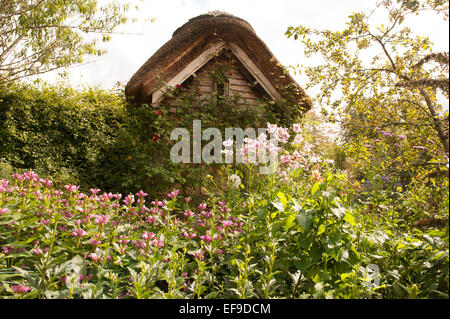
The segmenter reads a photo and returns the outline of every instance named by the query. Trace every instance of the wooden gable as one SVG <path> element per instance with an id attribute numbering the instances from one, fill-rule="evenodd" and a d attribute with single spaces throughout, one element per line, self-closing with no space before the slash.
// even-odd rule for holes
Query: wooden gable
<path id="1" fill-rule="evenodd" d="M 298 106 L 302 113 L 312 108 L 311 100 L 304 91 L 286 71 L 273 55 L 265 44 L 256 34 L 251 26 L 244 20 L 223 12 L 209 12 L 209 13 L 193 18 L 174 32 L 173 37 L 150 58 L 132 77 L 125 88 L 125 92 L 130 101 L 149 103 L 156 107 L 165 99 L 169 90 L 178 85 L 190 85 L 195 82 L 202 94 L 213 92 L 224 92 L 233 95 L 239 94 L 250 104 L 257 104 L 261 98 L 268 98 L 277 103 L 283 100 Z M 208 74 L 219 63 L 228 63 L 232 75 L 224 87 L 220 87 L 206 78 Z M 222 57 L 231 56 L 228 60 L 221 61 Z M 191 78 L 199 77 L 196 81 Z"/>

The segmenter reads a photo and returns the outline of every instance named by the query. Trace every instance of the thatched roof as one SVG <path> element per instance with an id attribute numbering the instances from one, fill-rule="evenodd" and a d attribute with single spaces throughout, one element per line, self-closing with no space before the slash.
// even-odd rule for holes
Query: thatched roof
<path id="1" fill-rule="evenodd" d="M 275 94 L 299 105 L 306 111 L 310 109 L 312 105 L 310 99 L 305 92 L 284 69 L 266 45 L 257 35 L 249 23 L 242 19 L 226 13 L 216 11 L 201 15 L 191 19 L 173 33 L 173 37 L 142 65 L 142 66 L 132 77 L 126 86 L 125 91 L 127 96 L 137 102 L 151 102 L 151 95 L 162 88 L 173 78 L 186 80 L 179 75 L 189 66 L 194 68 L 198 60 L 209 50 L 216 48 L 232 47 L 251 60 L 249 63 L 257 69 L 261 78 L 266 81 L 266 86 L 276 90 Z"/>

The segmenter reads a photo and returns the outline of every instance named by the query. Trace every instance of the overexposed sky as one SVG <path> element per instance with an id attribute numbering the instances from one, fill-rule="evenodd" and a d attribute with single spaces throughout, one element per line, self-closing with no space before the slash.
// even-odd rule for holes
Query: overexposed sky
<path id="1" fill-rule="evenodd" d="M 228 12 L 249 22 L 259 36 L 268 46 L 280 62 L 285 66 L 301 64 L 306 65 L 313 63 L 304 57 L 301 42 L 289 39 L 284 34 L 288 26 L 302 25 L 310 27 L 336 30 L 344 28 L 348 16 L 353 12 L 373 9 L 376 0 L 317 0 L 313 1 L 297 0 L 144 0 L 140 2 L 136 0 L 127 0 L 139 4 L 140 8 L 136 13 L 130 12 L 140 18 L 142 22 L 130 23 L 121 27 L 117 31 L 124 32 L 128 34 L 113 34 L 111 41 L 102 45 L 109 53 L 100 57 L 86 59 L 88 63 L 68 69 L 71 84 L 75 86 L 80 85 L 98 86 L 107 89 L 112 88 L 117 81 L 125 84 L 147 59 L 160 47 L 171 38 L 173 32 L 191 18 L 210 11 L 218 10 Z M 429 36 L 435 44 L 434 51 L 449 51 L 449 34 L 448 25 L 431 14 L 426 14 L 417 18 L 411 23 L 411 27 L 417 34 Z M 49 81 L 54 81 L 56 72 L 40 77 Z M 304 87 L 305 77 L 293 75 L 300 85 Z M 156 19 L 153 23 L 142 21 L 150 18 Z"/>

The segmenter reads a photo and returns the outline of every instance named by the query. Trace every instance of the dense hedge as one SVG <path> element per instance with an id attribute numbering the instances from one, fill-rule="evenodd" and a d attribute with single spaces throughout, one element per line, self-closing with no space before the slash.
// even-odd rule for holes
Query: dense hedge
<path id="1" fill-rule="evenodd" d="M 112 147 L 116 143 L 125 108 L 124 99 L 119 93 L 90 88 L 77 90 L 64 85 L 54 86 L 45 85 L 33 86 L 22 84 L 14 84 L 0 90 L 0 161 L 8 163 L 14 168 L 33 169 L 44 175 L 52 176 L 61 183 L 68 182 L 77 182 L 86 187 L 98 185 L 104 174 L 104 168 L 109 159 Z"/>

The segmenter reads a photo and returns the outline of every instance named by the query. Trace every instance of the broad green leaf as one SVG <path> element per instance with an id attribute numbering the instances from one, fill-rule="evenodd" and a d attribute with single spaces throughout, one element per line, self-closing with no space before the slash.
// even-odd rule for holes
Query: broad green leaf
<path id="1" fill-rule="evenodd" d="M 271 202 L 275 208 L 276 208 L 280 211 L 284 211 L 285 207 L 281 201 L 280 200 L 276 200 Z"/>
<path id="2" fill-rule="evenodd" d="M 350 225 L 354 226 L 356 224 L 355 221 L 354 217 L 353 216 L 350 212 L 347 212 L 344 217 L 344 220 L 350 224 Z"/>
<path id="3" fill-rule="evenodd" d="M 307 232 L 310 228 L 311 222 L 312 222 L 313 216 L 311 212 L 302 211 L 301 213 L 297 214 L 296 219 L 296 220 Z"/>
<path id="4" fill-rule="evenodd" d="M 311 190 L 311 195 L 313 195 L 319 190 L 320 186 L 320 185 L 317 181 L 313 186 Z"/>
<path id="5" fill-rule="evenodd" d="M 293 227 L 294 225 L 294 221 L 296 218 L 296 214 L 291 214 L 291 216 L 290 214 L 286 220 L 285 227 L 285 231 L 286 231 Z"/>
<path id="6" fill-rule="evenodd" d="M 287 205 L 287 201 L 286 197 L 282 192 L 278 192 L 277 194 L 277 198 L 278 197 L 280 201 L 283 205 L 285 208 Z"/>

